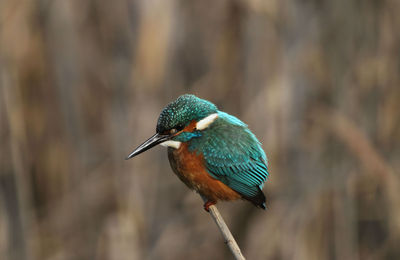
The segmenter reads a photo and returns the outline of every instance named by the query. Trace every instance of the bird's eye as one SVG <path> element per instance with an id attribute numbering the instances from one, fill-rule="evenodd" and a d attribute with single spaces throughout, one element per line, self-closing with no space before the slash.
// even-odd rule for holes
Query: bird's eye
<path id="1" fill-rule="evenodd" d="M 185 126 L 180 125 L 176 126 L 175 128 L 173 128 L 170 130 L 169 131 L 170 134 L 176 134 L 176 133 L 181 131 L 185 128 L 183 127 Z"/>

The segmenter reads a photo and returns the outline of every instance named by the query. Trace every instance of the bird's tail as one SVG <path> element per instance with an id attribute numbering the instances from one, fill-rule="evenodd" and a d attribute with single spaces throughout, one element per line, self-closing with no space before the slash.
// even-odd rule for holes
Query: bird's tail
<path id="1" fill-rule="evenodd" d="M 266 208 L 266 198 L 264 194 L 259 187 L 258 190 L 257 195 L 251 197 L 243 196 L 245 199 L 253 203 L 255 206 L 265 210 Z"/>

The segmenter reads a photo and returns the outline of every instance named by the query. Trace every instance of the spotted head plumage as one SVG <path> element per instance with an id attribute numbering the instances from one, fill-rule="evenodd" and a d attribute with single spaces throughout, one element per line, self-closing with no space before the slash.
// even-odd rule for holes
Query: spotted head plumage
<path id="1" fill-rule="evenodd" d="M 174 101 L 168 104 L 162 111 L 160 115 L 157 123 L 156 132 L 161 134 L 169 131 L 174 128 L 178 130 L 182 129 L 194 120 L 198 121 L 218 111 L 216 106 L 207 100 L 201 99 L 193 95 L 186 94 L 179 97 Z"/>

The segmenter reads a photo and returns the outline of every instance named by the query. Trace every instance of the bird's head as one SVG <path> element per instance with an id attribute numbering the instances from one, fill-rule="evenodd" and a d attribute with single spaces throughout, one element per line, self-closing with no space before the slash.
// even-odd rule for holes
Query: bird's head
<path id="1" fill-rule="evenodd" d="M 178 148 L 182 142 L 186 142 L 195 137 L 200 135 L 200 132 L 206 128 L 218 117 L 218 110 L 216 106 L 210 102 L 199 98 L 193 95 L 186 94 L 179 97 L 174 101 L 170 103 L 164 108 L 159 117 L 156 128 L 156 133 L 132 152 L 127 158 L 127 160 L 159 144 L 176 148 Z"/>

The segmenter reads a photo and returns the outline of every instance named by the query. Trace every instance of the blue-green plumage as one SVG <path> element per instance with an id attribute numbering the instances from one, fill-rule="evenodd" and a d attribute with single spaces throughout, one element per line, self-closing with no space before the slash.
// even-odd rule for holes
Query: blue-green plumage
<path id="1" fill-rule="evenodd" d="M 211 175 L 247 198 L 252 198 L 260 195 L 262 187 L 268 176 L 267 159 L 259 141 L 243 122 L 235 117 L 224 112 L 219 111 L 217 120 L 206 129 L 202 131 L 200 137 L 192 139 L 189 144 L 189 150 L 203 155 L 206 162 L 207 171 Z"/>
<path id="2" fill-rule="evenodd" d="M 183 127 L 189 124 L 193 120 L 198 121 L 207 116 L 213 113 L 217 112 L 217 107 L 210 102 L 202 99 L 200 99 L 193 95 L 182 95 L 172 102 L 165 107 L 161 113 L 158 120 L 156 130 L 159 133 L 178 127 Z"/>
<path id="3" fill-rule="evenodd" d="M 250 201 L 258 207 L 265 208 L 265 197 L 262 191 L 263 185 L 268 177 L 267 158 L 261 147 L 261 144 L 245 123 L 233 116 L 218 110 L 216 106 L 210 102 L 199 98 L 193 95 L 183 95 L 165 107 L 159 117 L 156 129 L 157 133 L 147 141 L 132 152 L 128 159 L 150 148 L 156 144 L 166 144 L 173 148 L 169 148 L 169 158 L 173 169 L 188 186 L 195 189 L 203 195 L 211 191 L 219 193 L 215 188 L 225 184 L 229 192 L 237 192 L 241 197 Z M 211 180 L 223 182 L 212 189 L 210 188 L 205 193 L 206 182 L 211 182 L 201 176 L 193 177 L 203 171 Z M 183 168 L 182 164 L 193 164 L 194 162 L 182 159 L 181 156 L 187 156 L 194 160 L 201 158 L 202 170 L 197 170 L 195 166 Z M 217 197 L 208 199 L 214 204 Z M 186 152 L 181 149 L 185 143 Z M 189 171 L 184 174 L 180 171 Z M 218 195 L 224 198 L 229 196 Z M 197 155 L 192 158 L 191 154 Z"/>

